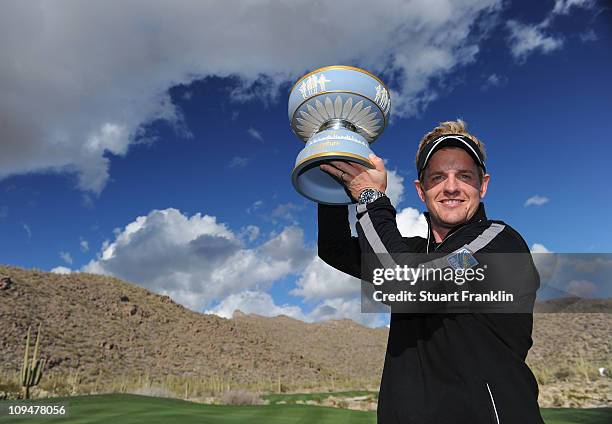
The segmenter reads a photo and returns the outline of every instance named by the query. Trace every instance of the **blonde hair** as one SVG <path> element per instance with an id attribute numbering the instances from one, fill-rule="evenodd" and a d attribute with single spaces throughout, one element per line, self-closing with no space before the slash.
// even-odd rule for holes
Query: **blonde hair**
<path id="1" fill-rule="evenodd" d="M 428 142 L 441 136 L 449 134 L 458 134 L 467 137 L 477 145 L 482 155 L 483 161 L 486 161 L 486 153 L 484 145 L 478 138 L 467 131 L 467 123 L 461 119 L 457 119 L 456 121 L 450 121 L 442 122 L 436 127 L 425 135 L 421 140 L 418 147 L 415 159 L 415 164 L 418 168 L 418 159 L 420 154 L 423 150 Z M 482 168 L 478 166 L 480 179 L 482 183 L 483 172 Z"/>

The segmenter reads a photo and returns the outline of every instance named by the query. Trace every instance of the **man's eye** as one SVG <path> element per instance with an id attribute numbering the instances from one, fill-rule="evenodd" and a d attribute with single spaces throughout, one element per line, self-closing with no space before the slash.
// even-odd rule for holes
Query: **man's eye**
<path id="1" fill-rule="evenodd" d="M 461 178 L 465 180 L 469 180 L 471 179 L 471 175 L 467 174 L 463 174 L 462 173 Z"/>
<path id="2" fill-rule="evenodd" d="M 430 179 L 433 181 L 440 181 L 442 178 L 442 176 L 438 175 L 436 176 L 434 176 Z"/>

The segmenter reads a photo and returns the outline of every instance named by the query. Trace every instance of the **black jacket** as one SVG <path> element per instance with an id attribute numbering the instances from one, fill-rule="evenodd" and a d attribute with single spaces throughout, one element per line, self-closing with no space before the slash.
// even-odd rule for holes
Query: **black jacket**
<path id="1" fill-rule="evenodd" d="M 496 313 L 418 314 L 392 313 L 384 367 L 379 394 L 378 423 L 424 424 L 463 423 L 476 424 L 543 423 L 537 402 L 538 394 L 537 382 L 524 360 L 532 344 L 531 334 L 533 321 L 531 313 Z M 372 233 L 389 253 L 452 252 L 475 239 L 495 222 L 505 226 L 484 248 L 481 252 L 529 252 L 528 247 L 519 233 L 503 222 L 488 220 L 482 202 L 473 217 L 467 222 L 452 229 L 440 244 L 435 244 L 429 223 L 429 213 L 425 213 L 429 229 L 429 237 L 402 237 L 395 220 L 396 211 L 386 196 L 357 209 L 357 237 L 352 237 L 348 220 L 348 206 L 318 205 L 318 254 L 328 265 L 361 279 L 362 253 L 378 252 L 373 247 Z M 364 230 L 364 226 L 369 227 L 369 235 Z M 533 289 L 532 304 L 536 298 Z"/>

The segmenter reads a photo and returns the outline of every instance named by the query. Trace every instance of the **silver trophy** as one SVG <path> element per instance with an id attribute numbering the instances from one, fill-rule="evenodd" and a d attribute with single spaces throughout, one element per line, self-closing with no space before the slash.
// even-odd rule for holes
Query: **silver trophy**
<path id="1" fill-rule="evenodd" d="M 307 144 L 298 155 L 292 174 L 292 183 L 296 190 L 305 197 L 319 203 L 335 205 L 343 205 L 355 203 L 346 189 L 339 181 L 319 168 L 319 164 L 332 160 L 340 160 L 358 163 L 370 168 L 374 167 L 367 156 L 372 153 L 369 146 L 385 130 L 390 110 L 390 97 L 388 89 L 382 81 L 372 74 L 360 68 L 339 65 L 320 68 L 307 74 L 298 80 L 292 89 L 289 98 L 289 118 L 293 132 Z"/>

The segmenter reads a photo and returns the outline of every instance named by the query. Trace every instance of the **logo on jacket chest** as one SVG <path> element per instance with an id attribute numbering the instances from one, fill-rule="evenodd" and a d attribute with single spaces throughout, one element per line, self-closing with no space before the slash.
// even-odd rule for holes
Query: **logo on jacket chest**
<path id="1" fill-rule="evenodd" d="M 448 256 L 447 260 L 450 266 L 455 270 L 460 269 L 466 269 L 471 268 L 478 264 L 478 261 L 475 259 L 470 250 L 465 247 L 463 247 L 452 254 Z"/>

